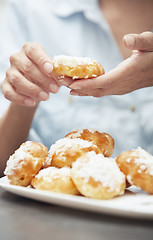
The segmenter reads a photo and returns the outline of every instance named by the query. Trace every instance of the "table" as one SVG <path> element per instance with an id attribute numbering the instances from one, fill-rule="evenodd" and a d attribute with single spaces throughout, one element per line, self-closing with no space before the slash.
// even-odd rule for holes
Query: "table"
<path id="1" fill-rule="evenodd" d="M 118 217 L 77 210 L 72 209 L 44 203 L 36 201 L 15 195 L 8 192 L 4 190 L 0 187 L 0 240 L 70 240 L 153 240 L 153 220 L 138 220 Z"/>

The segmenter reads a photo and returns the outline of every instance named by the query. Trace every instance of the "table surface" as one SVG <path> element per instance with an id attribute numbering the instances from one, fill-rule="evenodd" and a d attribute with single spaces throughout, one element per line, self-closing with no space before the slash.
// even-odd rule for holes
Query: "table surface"
<path id="1" fill-rule="evenodd" d="M 153 220 L 140 220 L 116 217 L 103 214 L 100 214 L 61 207 L 54 205 L 36 201 L 15 195 L 4 190 L 0 186 L 0 240 L 58 240 L 62 239 L 67 240 L 95 240 L 99 239 L 103 240 L 153 240 Z"/>

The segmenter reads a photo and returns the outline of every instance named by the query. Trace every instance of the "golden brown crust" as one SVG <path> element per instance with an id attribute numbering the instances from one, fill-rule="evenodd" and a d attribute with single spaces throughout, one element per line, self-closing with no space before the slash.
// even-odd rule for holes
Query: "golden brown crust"
<path id="1" fill-rule="evenodd" d="M 53 63 L 53 72 L 58 75 L 61 76 L 65 76 L 70 77 L 74 79 L 88 78 L 92 78 L 97 77 L 105 73 L 104 69 L 101 65 L 101 64 L 94 60 L 90 58 L 84 57 L 75 57 L 63 55 L 57 55 L 59 56 L 54 56 Z"/>
<path id="2" fill-rule="evenodd" d="M 77 178 L 75 177 L 75 173 L 76 172 L 72 171 L 72 178 L 77 188 L 80 192 L 80 193 L 86 197 L 92 198 L 99 199 L 107 200 L 120 195 L 124 192 L 125 188 L 125 182 L 121 184 L 119 193 L 114 190 L 115 191 L 110 191 L 110 189 L 106 187 L 104 187 L 99 181 L 99 183 L 94 181 L 91 177 L 87 183 L 86 184 L 82 178 Z"/>
<path id="3" fill-rule="evenodd" d="M 82 64 L 78 64 L 74 66 L 70 66 L 62 63 L 57 64 L 56 62 L 53 62 L 53 72 L 58 75 L 62 76 L 66 76 L 71 77 L 75 79 L 90 78 L 98 77 L 99 76 L 104 74 L 105 73 L 104 69 L 101 65 L 101 64 L 96 61 L 91 59 L 91 63 L 89 65 L 88 63 Z M 73 62 L 73 58 L 75 59 L 75 57 L 71 57 L 70 57 L 72 60 Z M 81 58 L 82 60 L 84 59 L 82 58 Z"/>
<path id="4" fill-rule="evenodd" d="M 23 186 L 27 187 L 30 183 L 33 176 L 34 177 L 39 171 L 43 165 L 45 161 L 48 154 L 48 148 L 41 144 L 40 143 L 27 141 L 20 146 L 10 158 L 7 163 L 7 166 L 4 173 L 8 178 L 11 184 L 16 185 Z"/>
<path id="5" fill-rule="evenodd" d="M 113 154 L 114 150 L 114 144 L 115 146 L 114 140 L 109 134 L 102 132 L 104 133 L 98 132 L 100 131 L 95 131 L 87 129 L 82 129 L 78 130 L 74 130 L 67 134 L 65 137 L 75 139 L 73 138 L 78 138 L 92 142 L 98 147 L 100 151 L 105 157 L 109 157 Z"/>
<path id="6" fill-rule="evenodd" d="M 92 143 L 93 142 L 90 143 L 81 139 L 75 139 L 63 138 L 65 139 L 61 139 L 51 146 L 48 156 L 44 165 L 44 167 L 52 166 L 60 168 L 63 167 L 72 167 L 73 162 L 74 162 L 81 156 L 86 153 L 92 151 L 96 151 L 94 152 L 99 153 L 100 151 L 97 146 Z"/>
<path id="7" fill-rule="evenodd" d="M 71 178 L 69 169 L 67 168 L 62 168 L 48 167 L 48 168 L 40 170 L 40 172 L 32 179 L 31 184 L 35 189 L 43 190 L 53 192 L 69 194 L 74 195 L 79 195 L 79 192 L 75 186 Z"/>
<path id="8" fill-rule="evenodd" d="M 147 166 L 145 163 L 145 160 L 143 163 L 143 156 L 140 156 L 137 150 L 129 150 L 131 151 L 126 151 L 120 154 L 116 159 L 116 161 L 121 171 L 126 175 L 127 181 L 128 182 L 132 185 L 134 185 L 151 194 L 153 194 L 153 175 L 149 173 Z M 149 155 L 152 157 L 150 154 L 143 150 L 148 156 L 146 157 L 149 157 Z M 139 160 L 142 159 L 142 161 Z"/>

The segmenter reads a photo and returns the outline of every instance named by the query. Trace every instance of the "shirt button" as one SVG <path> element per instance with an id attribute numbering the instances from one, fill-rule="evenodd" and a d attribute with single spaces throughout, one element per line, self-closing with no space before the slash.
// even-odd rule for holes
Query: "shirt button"
<path id="1" fill-rule="evenodd" d="M 132 105 L 131 107 L 130 105 L 130 110 L 131 112 L 135 112 L 136 110 L 136 106 Z"/>
<path id="2" fill-rule="evenodd" d="M 67 100 L 69 102 L 67 103 L 72 103 L 73 101 L 72 96 L 68 96 Z"/>

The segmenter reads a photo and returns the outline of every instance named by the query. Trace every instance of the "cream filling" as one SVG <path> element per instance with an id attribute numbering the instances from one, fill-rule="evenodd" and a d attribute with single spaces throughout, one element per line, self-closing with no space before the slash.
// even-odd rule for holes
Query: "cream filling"
<path id="1" fill-rule="evenodd" d="M 59 56 L 54 56 L 53 63 L 54 61 L 54 66 L 57 67 L 61 64 L 65 66 L 74 67 L 78 66 L 79 65 L 91 65 L 95 63 L 95 61 L 89 58 L 85 57 L 84 58 L 80 57 L 75 57 L 63 55 L 57 55 Z"/>

